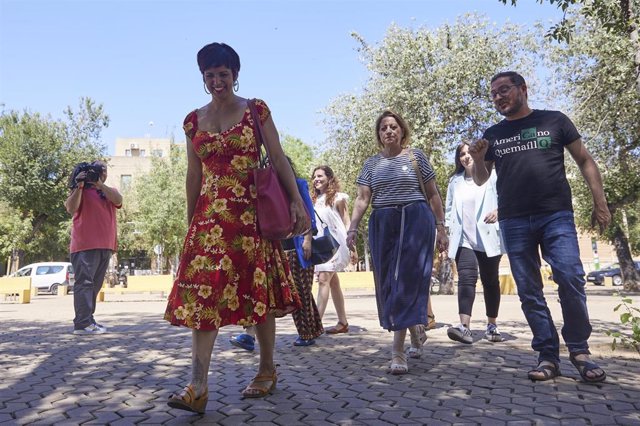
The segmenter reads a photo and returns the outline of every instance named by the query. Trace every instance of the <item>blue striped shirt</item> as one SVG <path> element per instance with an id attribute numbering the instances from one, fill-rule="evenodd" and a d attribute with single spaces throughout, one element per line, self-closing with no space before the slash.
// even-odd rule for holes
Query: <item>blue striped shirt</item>
<path id="1" fill-rule="evenodd" d="M 421 190 L 415 170 L 407 151 L 397 156 L 386 158 L 381 153 L 368 158 L 365 162 L 362 170 L 355 183 L 370 187 L 372 194 L 372 204 L 374 208 L 392 205 L 405 204 L 416 201 L 426 200 Z M 425 184 L 435 178 L 435 172 L 423 151 L 415 148 L 408 148 L 413 151 Z"/>

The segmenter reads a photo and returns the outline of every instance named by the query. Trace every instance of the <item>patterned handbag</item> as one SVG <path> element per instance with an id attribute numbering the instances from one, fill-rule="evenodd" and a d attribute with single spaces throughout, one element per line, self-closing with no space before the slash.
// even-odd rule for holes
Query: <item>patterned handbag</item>
<path id="1" fill-rule="evenodd" d="M 271 240 L 280 240 L 290 237 L 294 226 L 294 222 L 290 212 L 290 197 L 280 181 L 276 171 L 271 165 L 269 161 L 270 154 L 267 146 L 264 142 L 263 130 L 259 115 L 256 108 L 255 99 L 250 99 L 248 104 L 255 126 L 255 140 L 260 162 L 258 167 L 253 170 L 257 195 L 256 208 L 258 231 L 262 237 Z M 265 145 L 266 157 L 261 149 L 261 145 Z"/>

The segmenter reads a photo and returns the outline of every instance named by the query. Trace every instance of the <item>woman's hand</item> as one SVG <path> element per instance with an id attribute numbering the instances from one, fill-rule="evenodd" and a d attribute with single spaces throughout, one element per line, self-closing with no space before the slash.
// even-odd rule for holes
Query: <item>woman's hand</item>
<path id="1" fill-rule="evenodd" d="M 300 235 L 305 233 L 309 230 L 311 226 L 310 219 L 303 204 L 301 200 L 291 202 L 290 209 L 291 215 L 294 220 L 294 227 L 292 233 L 294 235 Z"/>
<path id="2" fill-rule="evenodd" d="M 350 263 L 357 265 L 358 263 L 358 255 L 356 250 L 355 249 L 351 249 L 350 254 Z"/>
<path id="3" fill-rule="evenodd" d="M 495 210 L 490 212 L 485 216 L 484 221 L 486 224 L 496 223 L 498 219 L 498 211 L 497 209 Z"/>
<path id="4" fill-rule="evenodd" d="M 303 258 L 308 261 L 311 257 L 312 253 L 312 238 L 311 233 L 310 231 L 305 234 L 305 235 L 302 246 L 303 252 Z"/>
<path id="5" fill-rule="evenodd" d="M 439 252 L 442 253 L 447 251 L 449 242 L 447 234 L 445 229 L 442 225 L 437 227 L 436 241 L 436 245 Z"/>
<path id="6" fill-rule="evenodd" d="M 357 233 L 356 231 L 348 231 L 347 234 L 346 242 L 348 247 L 351 251 L 355 251 L 355 245 L 356 241 Z"/>

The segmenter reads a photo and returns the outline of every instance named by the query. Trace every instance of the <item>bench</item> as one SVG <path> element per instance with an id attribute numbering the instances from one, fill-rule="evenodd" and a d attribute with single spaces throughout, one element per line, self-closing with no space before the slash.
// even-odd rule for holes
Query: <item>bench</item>
<path id="1" fill-rule="evenodd" d="M 24 304 L 30 303 L 32 295 L 32 292 L 37 295 L 37 289 L 31 287 L 31 277 L 2 277 L 0 280 L 0 294 L 11 297 L 17 297 L 19 303 Z"/>

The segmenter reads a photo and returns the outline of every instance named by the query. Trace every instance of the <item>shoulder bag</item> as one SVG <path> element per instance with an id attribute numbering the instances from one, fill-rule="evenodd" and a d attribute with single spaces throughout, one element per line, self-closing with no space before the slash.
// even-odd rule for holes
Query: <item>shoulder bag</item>
<path id="1" fill-rule="evenodd" d="M 328 227 L 314 209 L 314 212 L 324 227 L 323 235 L 316 238 L 312 238 L 312 253 L 310 261 L 313 265 L 323 264 L 330 260 L 335 254 L 340 246 L 339 242 L 336 240 L 330 232 Z"/>
<path id="2" fill-rule="evenodd" d="M 429 197 L 428 199 L 426 188 L 424 184 L 422 174 L 420 170 L 418 165 L 417 160 L 413 151 L 412 148 L 408 148 L 409 152 L 408 153 L 410 160 L 413 166 L 422 192 L 426 202 L 429 204 Z"/>
<path id="3" fill-rule="evenodd" d="M 256 147 L 259 159 L 259 166 L 253 170 L 254 180 L 257 195 L 256 204 L 256 211 L 258 231 L 263 238 L 271 240 L 280 240 L 290 237 L 294 226 L 290 211 L 290 197 L 280 181 L 277 173 L 269 161 L 270 157 L 268 146 L 264 142 L 263 130 L 259 115 L 256 108 L 255 99 L 250 99 L 248 103 L 255 127 L 255 133 Z M 263 144 L 265 146 L 266 157 L 261 148 Z"/>

